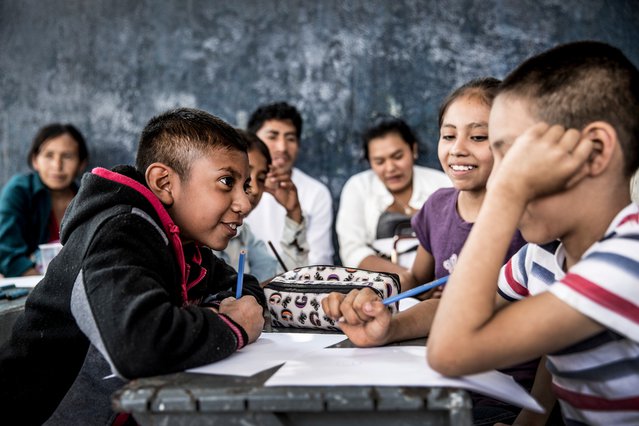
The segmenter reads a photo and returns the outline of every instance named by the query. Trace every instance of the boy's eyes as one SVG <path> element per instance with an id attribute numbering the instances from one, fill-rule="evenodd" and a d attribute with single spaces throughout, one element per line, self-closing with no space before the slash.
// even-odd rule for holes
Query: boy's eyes
<path id="1" fill-rule="evenodd" d="M 230 188 L 232 188 L 235 183 L 235 179 L 233 177 L 229 176 L 224 176 L 219 179 L 219 180 L 222 184 Z"/>

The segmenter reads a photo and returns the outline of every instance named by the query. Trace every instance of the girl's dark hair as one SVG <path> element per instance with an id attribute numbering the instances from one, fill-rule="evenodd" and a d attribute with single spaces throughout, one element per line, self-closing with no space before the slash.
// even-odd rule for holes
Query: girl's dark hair
<path id="1" fill-rule="evenodd" d="M 365 130 L 362 136 L 362 146 L 364 157 L 368 162 L 369 156 L 369 144 L 372 139 L 382 137 L 390 133 L 395 133 L 399 135 L 405 143 L 409 146 L 412 152 L 415 145 L 419 145 L 419 141 L 410 126 L 403 119 L 389 115 L 378 115 L 374 120 L 372 125 Z"/>
<path id="2" fill-rule="evenodd" d="M 58 137 L 65 134 L 69 134 L 78 144 L 78 152 L 80 163 L 88 158 L 88 152 L 85 139 L 79 130 L 71 124 L 51 123 L 40 128 L 33 140 L 27 157 L 27 162 L 30 168 L 32 165 L 32 160 L 40 151 L 43 144 L 51 139 Z"/>
<path id="3" fill-rule="evenodd" d="M 447 110 L 453 102 L 459 98 L 466 96 L 474 96 L 480 99 L 483 103 L 489 107 L 491 107 L 494 99 L 496 97 L 501 81 L 492 77 L 485 77 L 474 79 L 468 82 L 456 89 L 445 98 L 440 107 L 438 118 L 439 127 L 440 129 L 443 123 L 443 118 Z"/>
<path id="4" fill-rule="evenodd" d="M 268 166 L 272 164 L 272 158 L 270 154 L 269 150 L 265 143 L 255 134 L 243 129 L 236 128 L 237 131 L 242 139 L 246 142 L 247 146 L 247 151 L 255 150 L 260 152 L 265 158 Z"/>

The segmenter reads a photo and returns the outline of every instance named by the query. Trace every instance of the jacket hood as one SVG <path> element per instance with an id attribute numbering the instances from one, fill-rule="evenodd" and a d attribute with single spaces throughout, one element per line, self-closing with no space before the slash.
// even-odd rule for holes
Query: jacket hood
<path id="1" fill-rule="evenodd" d="M 91 173 L 83 174 L 79 191 L 68 207 L 61 225 L 60 240 L 64 245 L 72 232 L 80 225 L 106 210 L 119 205 L 127 205 L 141 210 L 150 215 L 163 229 L 177 259 L 181 271 L 183 300 L 187 300 L 187 288 L 194 284 L 186 285 L 189 271 L 185 261 L 183 248 L 179 235 L 179 228 L 173 221 L 161 202 L 146 185 L 144 177 L 133 166 L 117 166 L 110 170 L 99 168 L 94 168 Z"/>
<path id="2" fill-rule="evenodd" d="M 149 214 L 159 223 L 160 219 L 156 210 L 141 192 L 133 185 L 124 184 L 114 178 L 121 176 L 140 185 L 150 192 L 146 186 L 143 176 L 132 166 L 117 166 L 110 171 L 102 168 L 94 168 L 91 173 L 85 173 L 81 180 L 80 189 L 66 210 L 61 226 L 61 243 L 65 243 L 71 233 L 80 225 L 103 211 L 115 206 L 125 204 L 138 208 Z"/>

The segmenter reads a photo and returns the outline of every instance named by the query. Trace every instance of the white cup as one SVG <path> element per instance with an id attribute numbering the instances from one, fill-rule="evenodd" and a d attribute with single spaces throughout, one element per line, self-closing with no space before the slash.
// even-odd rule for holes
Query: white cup
<path id="1" fill-rule="evenodd" d="M 46 244 L 39 244 L 40 253 L 40 257 L 39 270 L 42 274 L 46 273 L 48 266 L 51 261 L 60 251 L 63 247 L 61 243 L 50 243 Z"/>

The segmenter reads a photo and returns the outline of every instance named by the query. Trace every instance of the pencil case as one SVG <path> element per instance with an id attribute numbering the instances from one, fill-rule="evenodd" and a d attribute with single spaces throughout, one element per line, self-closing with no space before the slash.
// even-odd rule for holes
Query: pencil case
<path id="1" fill-rule="evenodd" d="M 393 296 L 400 292 L 399 278 L 396 274 L 378 272 L 361 269 L 335 266 L 314 265 L 297 268 L 283 273 L 275 277 L 264 288 L 266 298 L 273 327 L 289 327 L 331 330 L 339 331 L 334 320 L 325 315 L 320 302 L 332 292 L 338 292 L 346 294 L 355 289 L 363 289 L 369 287 L 378 294 L 381 299 Z M 395 303 L 388 306 L 392 314 L 396 313 L 399 305 Z"/>

